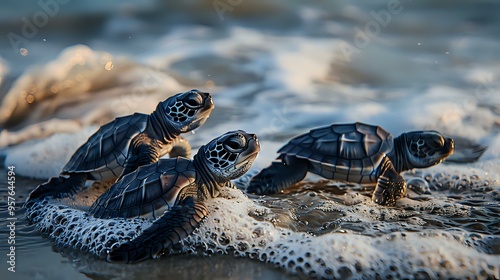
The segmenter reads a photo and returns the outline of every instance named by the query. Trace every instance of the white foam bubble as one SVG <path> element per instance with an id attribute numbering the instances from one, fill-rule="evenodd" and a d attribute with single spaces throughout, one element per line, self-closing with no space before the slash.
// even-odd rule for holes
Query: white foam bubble
<path id="1" fill-rule="evenodd" d="M 109 250 L 113 244 L 124 241 L 131 238 L 136 235 L 138 229 L 144 230 L 151 223 L 141 219 L 104 219 L 100 220 L 94 218 L 83 211 L 72 208 L 55 201 L 44 200 L 33 204 L 27 208 L 26 215 L 32 222 L 36 223 L 36 229 L 50 238 L 53 239 L 55 244 L 66 248 L 70 248 L 85 251 L 100 256 L 104 256 L 107 250 Z"/>
<path id="2" fill-rule="evenodd" d="M 55 134 L 45 139 L 34 142 L 24 144 L 10 148 L 6 153 L 5 166 L 15 166 L 18 175 L 34 178 L 45 179 L 54 176 L 58 176 L 67 162 L 79 146 L 83 144 L 88 138 L 92 134 L 97 130 L 95 126 L 87 127 L 76 133 L 63 133 Z"/>
<path id="3" fill-rule="evenodd" d="M 185 87 L 180 85 L 177 80 L 152 66 L 141 65 L 121 56 L 114 56 L 109 53 L 101 51 L 96 51 L 84 45 L 77 45 L 66 48 L 62 51 L 59 57 L 42 66 L 34 66 L 27 69 L 13 84 L 0 105 L 0 123 L 10 128 L 17 124 L 16 130 L 9 134 L 17 134 L 28 133 L 30 137 L 24 137 L 15 141 L 1 141 L 6 129 L 0 133 L 0 145 L 13 145 L 28 139 L 37 138 L 44 138 L 56 132 L 65 132 L 77 130 L 73 126 L 101 125 L 119 116 L 128 115 L 137 112 L 150 113 L 157 105 L 161 101 L 175 93 L 185 91 Z M 60 120 L 59 124 L 51 124 L 52 120 Z M 74 121 L 65 124 L 61 125 L 62 121 Z M 45 131 L 37 134 L 37 130 Z"/>
<path id="4" fill-rule="evenodd" d="M 275 226 L 270 222 L 258 220 L 254 216 L 264 216 L 272 212 L 268 208 L 258 205 L 236 189 L 225 189 L 221 197 L 210 200 L 207 204 L 210 214 L 195 233 L 182 241 L 183 251 L 201 249 L 208 254 L 215 253 L 233 254 L 275 264 L 289 273 L 313 277 L 346 279 L 371 278 L 400 278 L 421 276 L 431 278 L 449 278 L 498 277 L 500 269 L 500 256 L 489 255 L 481 234 L 472 234 L 459 230 L 427 230 L 423 229 L 419 232 L 402 231 L 374 236 L 336 232 L 316 236 Z M 37 229 L 53 238 L 56 244 L 87 251 L 100 256 L 116 242 L 120 243 L 136 234 L 148 226 L 150 222 L 140 219 L 132 219 L 102 220 L 93 218 L 84 212 L 55 204 L 44 202 L 28 209 L 27 216 L 37 223 Z"/>
<path id="5" fill-rule="evenodd" d="M 236 190 L 227 190 L 226 197 L 213 199 L 210 203 L 210 215 L 200 228 L 198 233 L 185 240 L 185 244 L 200 244 L 217 252 L 232 253 L 242 256 L 249 256 L 267 262 L 273 263 L 293 274 L 303 274 L 310 276 L 345 279 L 350 277 L 357 278 L 393 277 L 398 278 L 427 273 L 431 278 L 450 277 L 472 277 L 476 275 L 494 275 L 499 273 L 499 257 L 485 254 L 480 235 L 470 235 L 462 231 L 450 232 L 439 230 L 433 231 L 423 230 L 419 233 L 413 232 L 401 232 L 374 237 L 360 235 L 333 233 L 316 237 L 303 233 L 276 227 L 271 223 L 258 221 L 248 214 L 262 215 L 270 211 L 257 205 Z"/>

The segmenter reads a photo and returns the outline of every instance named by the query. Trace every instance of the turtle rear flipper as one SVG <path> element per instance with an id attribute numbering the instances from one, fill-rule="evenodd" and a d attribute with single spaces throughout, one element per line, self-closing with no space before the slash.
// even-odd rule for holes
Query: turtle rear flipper
<path id="1" fill-rule="evenodd" d="M 264 169 L 251 179 L 250 183 L 247 189 L 247 193 L 264 194 L 269 194 L 278 193 L 282 190 L 304 179 L 308 171 L 308 161 L 291 156 L 283 156 L 281 161 L 275 161 L 268 167 Z"/>
<path id="2" fill-rule="evenodd" d="M 87 178 L 88 177 L 86 173 L 73 173 L 66 177 L 60 176 L 51 178 L 46 182 L 39 185 L 31 192 L 27 200 L 28 201 L 38 198 L 41 199 L 47 196 L 51 196 L 55 198 L 60 198 L 77 194 L 79 192 L 83 189 Z"/>
<path id="3" fill-rule="evenodd" d="M 381 173 L 378 179 L 374 192 L 372 196 L 372 200 L 379 205 L 392 206 L 396 205 L 396 200 L 405 196 L 406 194 L 406 182 L 402 176 L 398 173 L 396 171 L 391 161 L 386 157 L 381 165 Z"/>
<path id="4" fill-rule="evenodd" d="M 122 244 L 118 247 L 111 250 L 108 254 L 107 261 L 110 262 L 135 263 L 146 259 L 158 257 L 164 251 L 188 236 L 200 225 L 202 220 L 208 215 L 208 211 L 203 203 L 194 203 L 193 198 L 186 200 L 185 205 L 173 207 L 162 216 L 153 222 L 153 224 L 145 230 L 138 236 L 131 240 Z"/>

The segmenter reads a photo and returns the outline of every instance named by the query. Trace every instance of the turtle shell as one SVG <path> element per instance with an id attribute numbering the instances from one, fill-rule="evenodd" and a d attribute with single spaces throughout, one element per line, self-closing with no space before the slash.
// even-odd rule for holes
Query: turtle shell
<path id="1" fill-rule="evenodd" d="M 329 179 L 361 183 L 372 183 L 376 182 L 378 168 L 382 160 L 393 148 L 393 139 L 391 134 L 379 126 L 375 126 L 357 122 L 352 124 L 336 124 L 311 130 L 310 132 L 296 137 L 278 151 L 283 156 L 294 156 L 298 158 L 309 160 L 309 171 L 317 174 Z"/>
<path id="2" fill-rule="evenodd" d="M 155 219 L 159 217 L 166 211 L 178 204 L 181 191 L 183 195 L 192 196 L 196 195 L 198 187 L 195 182 L 196 178 L 196 173 L 193 162 L 185 158 L 179 157 L 174 159 L 160 159 L 158 162 L 142 166 L 135 171 L 126 175 L 98 198 L 88 212 L 97 218 L 117 218 L 152 217 Z"/>
<path id="3" fill-rule="evenodd" d="M 143 132 L 147 126 L 148 115 L 144 114 L 136 113 L 132 115 L 117 118 L 102 127 L 88 139 L 86 143 L 79 148 L 73 155 L 63 169 L 63 174 L 76 173 L 80 173 L 85 172 L 89 174 L 89 179 L 98 180 L 119 177 L 123 170 L 127 158 L 129 157 L 131 140 L 137 135 Z"/>

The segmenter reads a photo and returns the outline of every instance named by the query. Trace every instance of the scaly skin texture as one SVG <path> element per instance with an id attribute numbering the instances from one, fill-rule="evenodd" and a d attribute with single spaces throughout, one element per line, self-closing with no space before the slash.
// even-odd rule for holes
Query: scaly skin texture
<path id="1" fill-rule="evenodd" d="M 109 123 L 104 125 L 83 144 L 73 155 L 63 169 L 61 175 L 76 176 L 84 179 L 77 182 L 84 182 L 76 184 L 74 179 L 68 184 L 67 178 L 61 176 L 57 179 L 52 179 L 36 188 L 30 195 L 29 199 L 46 196 L 63 197 L 81 191 L 86 180 L 101 180 L 118 179 L 135 170 L 140 166 L 156 162 L 160 157 L 172 152 L 171 156 L 190 156 L 191 148 L 188 142 L 182 139 L 179 135 L 197 128 L 205 122 L 214 106 L 210 94 L 195 90 L 175 95 L 158 104 L 156 110 L 149 115 L 137 113 L 132 115 L 118 118 Z"/>
<path id="2" fill-rule="evenodd" d="M 404 133 L 400 136 L 393 139 L 390 133 L 380 127 L 361 123 L 336 124 L 311 130 L 310 132 L 296 137 L 278 151 L 281 155 L 268 167 L 264 169 L 251 180 L 247 190 L 249 193 L 266 194 L 276 193 L 302 180 L 309 171 L 328 179 L 363 184 L 376 184 L 373 201 L 382 205 L 394 205 L 397 198 L 403 197 L 406 193 L 406 184 L 399 173 L 414 168 L 424 168 L 432 166 L 441 162 L 453 153 L 454 148 L 453 139 L 445 138 L 436 131 L 417 131 Z"/>
<path id="3" fill-rule="evenodd" d="M 89 213 L 95 217 L 103 219 L 139 217 L 153 219 L 152 225 L 130 241 L 114 246 L 107 257 L 108 261 L 137 262 L 145 259 L 158 257 L 164 251 L 190 234 L 199 226 L 202 220 L 208 213 L 204 205 L 204 201 L 218 196 L 222 188 L 231 186 L 230 180 L 237 178 L 247 172 L 260 149 L 256 136 L 242 131 L 233 131 L 216 138 L 206 145 L 201 147 L 193 160 L 180 157 L 172 159 L 160 159 L 158 162 L 142 166 L 135 171 L 125 176 L 101 195 L 91 207 Z"/>

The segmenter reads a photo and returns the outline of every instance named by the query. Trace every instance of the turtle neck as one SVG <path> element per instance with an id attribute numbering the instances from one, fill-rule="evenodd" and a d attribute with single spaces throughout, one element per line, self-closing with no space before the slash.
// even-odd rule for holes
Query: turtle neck
<path id="1" fill-rule="evenodd" d="M 197 176 L 201 182 L 205 187 L 199 188 L 198 193 L 199 197 L 203 200 L 209 198 L 213 198 L 218 196 L 221 188 L 226 184 L 220 183 L 212 171 L 210 171 L 207 165 L 207 160 L 203 154 L 204 148 L 206 146 L 200 146 L 198 153 L 194 156 L 193 161 L 197 174 Z"/>
<path id="2" fill-rule="evenodd" d="M 394 146 L 392 151 L 389 153 L 387 155 L 393 164 L 395 169 L 398 173 L 409 170 L 413 168 L 409 162 L 407 154 L 408 152 L 407 148 L 406 133 L 404 133 L 399 136 L 393 139 Z"/>
<path id="3" fill-rule="evenodd" d="M 149 137 L 162 141 L 164 143 L 169 143 L 180 135 L 180 131 L 172 125 L 169 120 L 166 119 L 166 113 L 163 104 L 165 102 L 160 102 L 154 111 L 149 115 L 146 130 Z"/>

